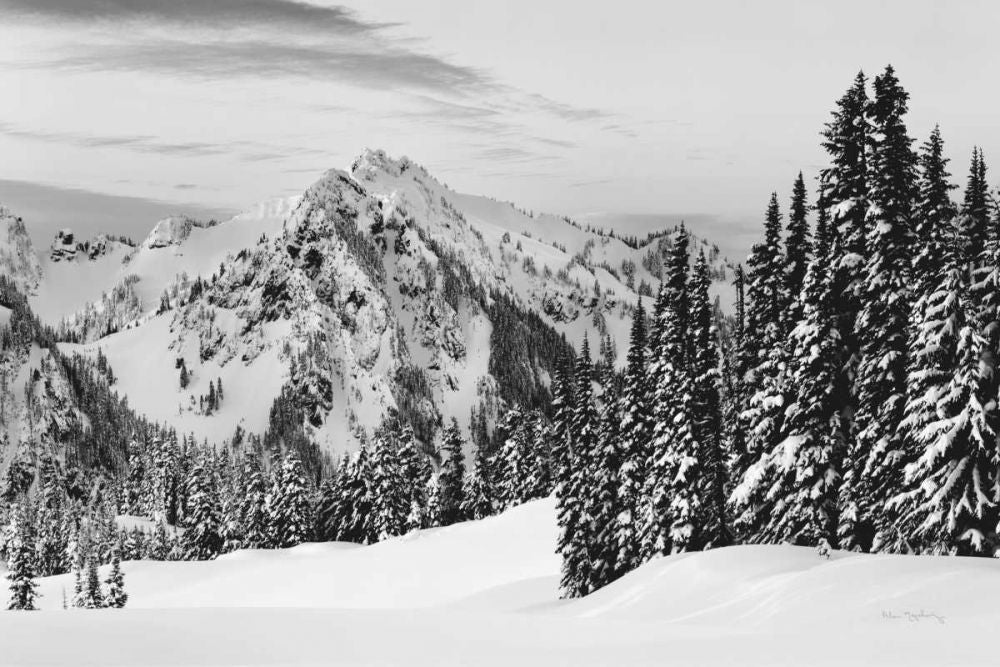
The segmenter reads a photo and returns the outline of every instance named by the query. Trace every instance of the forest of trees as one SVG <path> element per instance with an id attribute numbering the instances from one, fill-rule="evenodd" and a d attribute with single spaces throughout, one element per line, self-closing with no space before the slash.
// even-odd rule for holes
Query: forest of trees
<path id="1" fill-rule="evenodd" d="M 1000 356 L 1000 217 L 988 186 L 983 152 L 974 150 L 961 205 L 955 203 L 941 134 L 937 127 L 917 150 L 905 124 L 909 97 L 889 66 L 870 83 L 861 73 L 839 102 L 822 135 L 830 163 L 820 174 L 816 204 L 810 207 L 802 174 L 795 180 L 787 226 L 776 194 L 766 209 L 763 237 L 736 276 L 737 302 L 731 336 L 723 340 L 714 329 L 708 304 L 703 256 L 689 269 L 685 236 L 676 238 L 649 324 L 642 309 L 636 315 L 624 374 L 606 380 L 597 398 L 587 350 L 557 380 L 553 449 L 560 452 L 556 469 L 564 591 L 568 596 L 586 595 L 654 556 L 738 543 L 783 543 L 868 552 L 994 556 L 1000 546 L 1000 467 L 997 360 Z"/>
<path id="2" fill-rule="evenodd" d="M 984 155 L 976 148 L 959 203 L 938 128 L 916 148 L 905 124 L 909 98 L 889 66 L 871 81 L 860 73 L 838 103 L 821 136 L 828 158 L 812 202 L 802 173 L 794 181 L 787 217 L 776 193 L 769 197 L 761 238 L 735 277 L 735 314 L 722 316 L 709 292 L 713 277 L 703 249 L 695 258 L 684 227 L 673 236 L 657 295 L 635 311 L 624 367 L 592 361 L 588 340 L 575 352 L 537 318 L 525 320 L 512 304 L 495 296 L 487 305 L 497 327 L 495 364 L 508 409 L 489 430 L 482 414 L 473 417 L 471 451 L 457 422 L 445 425 L 429 442 L 405 415 L 391 414 L 353 455 L 323 466 L 304 428 L 304 407 L 277 401 L 265 437 L 237 435 L 218 450 L 137 420 L 108 417 L 114 433 L 80 435 L 73 461 L 107 462 L 106 474 L 82 483 L 63 462 L 45 459 L 36 474 L 6 499 L 0 555 L 10 562 L 11 607 L 32 608 L 35 577 L 75 571 L 74 606 L 121 606 L 126 601 L 118 559 L 206 559 L 239 548 L 283 548 L 310 540 L 342 540 L 368 544 L 418 529 L 487 517 L 519 503 L 555 494 L 564 595 L 585 596 L 657 556 L 756 542 L 887 553 L 995 556 L 1000 548 L 1000 375 L 1000 212 L 988 186 Z M 64 361 L 70 378 L 110 410 L 125 410 L 107 390 L 113 375 L 77 359 Z M 3 332 L 3 346 L 47 334 L 10 293 L 25 314 Z M 120 514 L 147 517 L 153 528 L 124 528 L 115 521 Z M 549 387 L 512 358 L 526 358 L 552 375 Z M 112 562 L 108 593 L 102 592 L 95 567 Z M 93 445 L 96 440 L 117 440 L 114 447 Z"/>

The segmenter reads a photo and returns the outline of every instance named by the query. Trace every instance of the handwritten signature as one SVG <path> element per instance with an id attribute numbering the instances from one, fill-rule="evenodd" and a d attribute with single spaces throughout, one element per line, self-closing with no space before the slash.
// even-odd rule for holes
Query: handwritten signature
<path id="1" fill-rule="evenodd" d="M 922 621 L 934 621 L 941 625 L 945 624 L 946 620 L 944 616 L 939 614 L 921 609 L 919 612 L 907 611 L 898 612 L 891 610 L 883 610 L 881 615 L 884 620 L 905 620 L 911 623 L 918 623 Z"/>

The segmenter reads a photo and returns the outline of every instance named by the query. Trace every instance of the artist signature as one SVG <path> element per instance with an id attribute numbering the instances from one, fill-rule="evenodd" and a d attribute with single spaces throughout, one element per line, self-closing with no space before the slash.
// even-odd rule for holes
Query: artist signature
<path id="1" fill-rule="evenodd" d="M 883 610 L 881 615 L 884 620 L 904 620 L 913 623 L 918 623 L 924 621 L 929 621 L 944 625 L 946 621 L 945 616 L 932 612 L 921 609 L 919 612 L 909 611 L 902 611 L 898 612 L 891 610 Z"/>

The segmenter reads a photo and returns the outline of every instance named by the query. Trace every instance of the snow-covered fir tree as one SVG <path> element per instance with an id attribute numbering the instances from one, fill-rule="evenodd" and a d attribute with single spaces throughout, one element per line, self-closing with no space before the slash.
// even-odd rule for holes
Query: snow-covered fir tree
<path id="1" fill-rule="evenodd" d="M 854 375 L 859 345 L 855 324 L 858 318 L 867 249 L 867 220 L 870 171 L 868 165 L 873 138 L 869 113 L 870 105 L 865 74 L 859 72 L 853 84 L 838 102 L 831 121 L 825 126 L 823 147 L 829 155 L 830 165 L 820 172 L 819 216 L 827 227 L 830 241 L 830 262 L 826 269 L 832 273 L 831 292 L 836 300 L 833 310 L 843 350 L 844 368 L 840 370 L 848 385 Z M 838 500 L 840 525 L 838 529 L 848 543 L 852 542 L 859 511 L 852 499 L 854 494 L 849 491 Z M 849 489 L 860 482 L 866 457 L 857 458 L 847 455 L 844 460 L 841 488 Z M 846 409 L 854 411 L 855 398 L 852 386 Z M 847 445 L 855 444 L 852 436 Z"/>
<path id="2" fill-rule="evenodd" d="M 846 442 L 844 407 L 846 403 L 847 391 L 843 374 L 842 348 L 833 310 L 836 302 L 831 275 L 828 271 L 830 247 L 825 228 L 819 224 L 813 248 L 813 259 L 809 264 L 800 301 L 802 318 L 791 332 L 789 370 L 790 399 L 785 418 L 786 439 L 769 454 L 771 458 L 766 467 L 773 472 L 766 494 L 772 510 L 759 529 L 759 542 L 780 542 L 819 547 L 824 553 L 837 546 L 838 503 L 841 468 Z"/>
<path id="3" fill-rule="evenodd" d="M 785 265 L 786 283 L 784 291 L 787 301 L 787 308 L 784 319 L 786 333 L 790 331 L 802 317 L 801 307 L 802 302 L 798 297 L 802 292 L 810 257 L 810 241 L 809 237 L 807 192 L 802 173 L 800 171 L 794 183 L 785 246 Z"/>
<path id="4" fill-rule="evenodd" d="M 872 152 L 868 163 L 869 179 L 865 262 L 859 293 L 860 308 L 854 334 L 859 343 L 859 359 L 855 384 L 857 407 L 855 418 L 856 434 L 849 446 L 847 456 L 861 472 L 845 479 L 841 491 L 850 510 L 843 515 L 839 531 L 844 547 L 866 550 L 878 546 L 892 528 L 893 518 L 885 509 L 889 500 L 900 490 L 901 474 L 896 462 L 901 450 L 899 427 L 905 406 L 906 386 L 907 331 L 910 303 L 909 287 L 916 177 L 916 160 L 903 118 L 908 110 L 908 94 L 904 91 L 890 66 L 874 80 L 874 97 L 870 105 L 870 116 L 873 129 Z"/>
<path id="5" fill-rule="evenodd" d="M 444 432 L 442 447 L 442 467 L 438 478 L 439 494 L 439 523 L 444 527 L 461 521 L 465 518 L 463 507 L 466 498 L 465 481 L 464 441 L 457 420 L 453 419 Z"/>
<path id="6" fill-rule="evenodd" d="M 123 608 L 127 605 L 128 596 L 125 590 L 124 579 L 124 575 L 121 569 L 121 560 L 117 550 L 112 556 L 110 573 L 105 583 L 108 585 L 108 591 L 104 601 L 106 607 L 113 608 Z"/>
<path id="7" fill-rule="evenodd" d="M 266 520 L 268 543 L 272 548 L 285 548 L 295 546 L 310 539 L 312 534 L 312 521 L 309 485 L 299 457 L 295 451 L 290 451 L 285 456 L 277 472 L 264 504 L 264 513 Z"/>
<path id="8" fill-rule="evenodd" d="M 689 372 L 691 378 L 693 435 L 698 445 L 700 499 L 703 508 L 700 546 L 704 548 L 726 546 L 732 542 L 726 510 L 726 488 L 728 484 L 728 472 L 723 437 L 719 369 L 719 353 L 712 301 L 709 294 L 711 279 L 706 255 L 702 251 L 695 263 L 690 288 Z"/>
<path id="9" fill-rule="evenodd" d="M 744 451 L 737 460 L 737 481 L 730 498 L 734 514 L 734 529 L 744 540 L 757 541 L 762 538 L 761 529 L 768 519 L 772 503 L 768 490 L 775 480 L 774 451 L 784 441 L 785 433 L 787 352 L 783 325 L 788 298 L 781 241 L 781 215 L 777 196 L 775 192 L 771 197 L 765 217 L 763 241 L 755 245 L 748 260 L 747 285 L 747 331 L 745 335 L 749 349 L 746 375 L 743 379 L 749 394 L 744 412 L 739 417 L 744 425 L 745 435 Z"/>
<path id="10" fill-rule="evenodd" d="M 651 384 L 647 366 L 647 316 L 640 297 L 631 326 L 629 347 L 618 411 L 621 417 L 617 447 L 621 459 L 617 500 L 617 514 L 605 530 L 613 531 L 613 543 L 616 553 L 615 572 L 626 573 L 642 564 L 640 544 L 642 526 L 641 519 L 648 511 L 644 486 L 647 470 L 652 429 L 649 398 Z"/>
<path id="11" fill-rule="evenodd" d="M 465 494 L 461 508 L 462 516 L 468 519 L 478 520 L 493 515 L 496 511 L 496 505 L 489 454 L 485 450 L 483 443 L 476 442 L 473 466 L 464 483 Z"/>
<path id="12" fill-rule="evenodd" d="M 98 567 L 99 567 L 98 557 L 92 553 L 86 560 L 85 574 L 83 584 L 83 592 L 80 605 L 79 606 L 84 609 L 97 609 L 102 608 L 105 604 L 105 599 L 100 580 Z"/>
<path id="13" fill-rule="evenodd" d="M 204 560 L 215 558 L 220 552 L 222 547 L 220 508 L 210 456 L 207 452 L 197 458 L 189 474 L 187 489 L 189 507 L 186 514 L 184 539 L 188 556 L 193 559 Z"/>
<path id="14" fill-rule="evenodd" d="M 653 433 L 645 492 L 648 497 L 647 514 L 643 521 L 642 552 L 645 560 L 658 555 L 698 549 L 702 543 L 704 501 L 702 495 L 703 473 L 694 422 L 694 400 L 689 357 L 689 287 L 688 282 L 689 236 L 682 226 L 673 242 L 655 310 L 656 319 L 651 343 L 652 373 L 656 381 L 652 396 Z"/>
<path id="15" fill-rule="evenodd" d="M 10 593 L 9 610 L 34 610 L 37 593 L 35 554 L 33 546 L 34 538 L 31 521 L 24 506 L 20 505 L 15 507 L 12 513 L 12 535 L 8 550 L 7 575 Z"/>
<path id="16" fill-rule="evenodd" d="M 261 465 L 259 456 L 254 452 L 248 452 L 244 457 L 240 480 L 240 501 L 238 509 L 239 529 L 241 536 L 241 544 L 243 548 L 256 549 L 263 548 L 269 544 L 268 525 L 268 519 L 265 509 L 268 486 Z"/>
<path id="17" fill-rule="evenodd" d="M 371 537 L 374 541 L 379 541 L 402 534 L 406 531 L 407 518 L 410 512 L 411 493 L 407 487 L 398 459 L 398 443 L 390 428 L 383 426 L 376 433 L 373 439 L 373 447 L 368 464 L 370 477 L 368 488 L 371 511 L 370 519 Z"/>
<path id="18" fill-rule="evenodd" d="M 922 146 L 918 159 L 919 172 L 917 188 L 918 192 L 913 238 L 912 284 L 916 300 L 937 288 L 942 275 L 941 268 L 947 264 L 948 254 L 955 251 L 950 247 L 958 240 L 955 229 L 957 210 L 950 193 L 957 187 L 949 181 L 950 175 L 947 166 L 949 161 L 944 155 L 944 143 L 939 127 L 935 126 L 928 139 Z M 912 310 L 917 314 L 922 313 L 922 306 L 914 303 Z"/>

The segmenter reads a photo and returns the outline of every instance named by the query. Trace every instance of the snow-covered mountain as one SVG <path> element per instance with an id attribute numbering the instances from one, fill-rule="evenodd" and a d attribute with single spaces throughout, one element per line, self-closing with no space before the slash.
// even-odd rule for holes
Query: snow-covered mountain
<path id="1" fill-rule="evenodd" d="M 64 229 L 42 255 L 34 253 L 22 222 L 4 211 L 5 241 L 0 244 L 0 267 L 27 296 L 32 311 L 54 331 L 63 355 L 105 356 L 117 391 L 142 416 L 215 443 L 231 437 L 238 426 L 247 432 L 265 432 L 275 400 L 281 395 L 301 414 L 311 437 L 330 453 L 349 450 L 393 408 L 401 412 L 425 440 L 451 417 L 467 428 L 473 411 L 493 420 L 501 403 L 537 404 L 545 392 L 557 348 L 589 337 L 596 356 L 622 364 L 633 310 L 641 293 L 651 294 L 671 231 L 640 240 L 619 238 L 550 214 L 533 215 L 504 202 L 453 192 L 414 162 L 367 150 L 348 171 L 330 170 L 301 196 L 261 204 L 227 221 L 200 221 L 179 215 L 158 222 L 142 242 L 104 236 L 84 240 Z M 37 345 L 3 366 L 9 404 L 23 403 L 23 376 L 42 362 Z M 722 292 L 730 279 L 724 259 L 706 241 L 697 241 L 710 256 Z M 225 398 L 206 406 L 205 397 L 221 383 Z M 28 436 L 9 433 L 7 451 Z"/>

